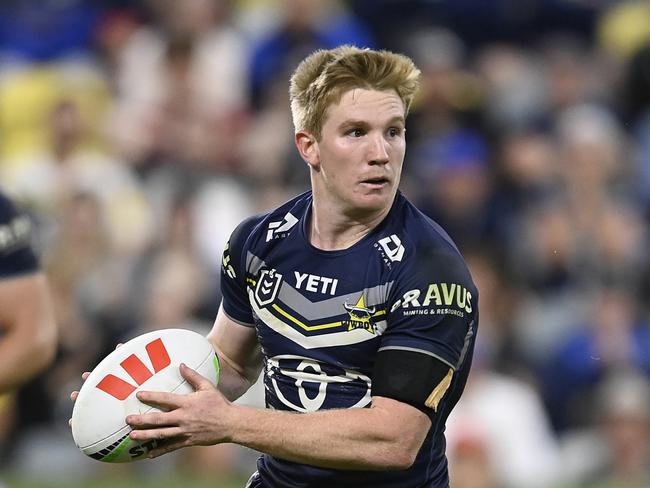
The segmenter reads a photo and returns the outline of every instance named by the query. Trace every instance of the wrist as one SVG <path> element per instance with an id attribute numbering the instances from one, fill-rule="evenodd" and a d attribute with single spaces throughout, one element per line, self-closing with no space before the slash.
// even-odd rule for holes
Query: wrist
<path id="1" fill-rule="evenodd" d="M 236 443 L 237 432 L 241 431 L 241 426 L 245 423 L 241 420 L 243 407 L 230 402 L 226 401 L 220 413 L 223 432 L 223 442 Z"/>

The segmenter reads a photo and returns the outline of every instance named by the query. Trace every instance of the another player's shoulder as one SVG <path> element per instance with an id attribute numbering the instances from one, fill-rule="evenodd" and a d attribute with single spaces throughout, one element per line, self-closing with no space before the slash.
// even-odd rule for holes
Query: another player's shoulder
<path id="1" fill-rule="evenodd" d="M 12 201 L 4 194 L 0 191 L 0 224 L 5 224 L 11 221 L 18 215 L 18 211 Z"/>
<path id="2" fill-rule="evenodd" d="M 38 262 L 31 246 L 32 227 L 30 218 L 20 211 L 8 197 L 0 193 L 0 274 L 1 278 L 32 272 L 38 270 Z"/>
<path id="3" fill-rule="evenodd" d="M 17 206 L 5 195 L 0 192 L 0 252 L 5 253 L 20 248 L 29 246 L 31 238 L 31 222 L 28 216 L 20 212 Z"/>
<path id="4" fill-rule="evenodd" d="M 248 243 L 248 248 L 256 243 L 267 243 L 284 237 L 295 229 L 302 215 L 309 207 L 311 203 L 311 192 L 306 192 L 295 197 L 270 211 L 252 216 L 241 222 L 233 232 L 230 240 L 231 246 L 234 242 L 238 247 L 244 246 Z"/>
<path id="5" fill-rule="evenodd" d="M 428 273 L 433 270 L 439 275 L 470 284 L 472 280 L 468 268 L 462 255 L 452 239 L 442 227 L 422 212 L 400 193 L 394 210 L 396 214 L 393 218 L 393 222 L 399 222 L 400 229 L 399 233 L 401 244 L 404 248 L 404 259 L 407 269 Z"/>

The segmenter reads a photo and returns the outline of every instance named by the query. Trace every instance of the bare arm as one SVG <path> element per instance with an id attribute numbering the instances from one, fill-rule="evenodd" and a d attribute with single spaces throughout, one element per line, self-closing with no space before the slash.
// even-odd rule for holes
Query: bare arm
<path id="1" fill-rule="evenodd" d="M 412 465 L 430 427 L 430 420 L 425 414 L 410 405 L 388 398 L 374 397 L 371 408 L 321 411 L 307 414 L 298 414 L 274 411 L 265 411 L 237 407 L 230 422 L 230 441 L 288 460 L 327 468 L 365 470 L 379 470 L 406 469 Z"/>
<path id="2" fill-rule="evenodd" d="M 218 389 L 231 401 L 237 399 L 249 389 L 257 379 L 262 367 L 262 357 L 254 328 L 241 325 L 231 320 L 224 312 L 221 306 L 212 329 L 206 337 L 211 342 L 219 358 L 221 370 Z"/>
<path id="3" fill-rule="evenodd" d="M 232 404 L 205 379 L 189 368 L 182 366 L 181 373 L 195 388 L 196 392 L 185 396 L 155 392 L 138 392 L 137 397 L 146 403 L 158 406 L 170 411 L 127 416 L 127 422 L 134 428 L 131 437 L 140 441 L 151 439 L 167 441 L 149 454 L 154 457 L 189 445 L 207 445 L 228 442 L 244 445 L 284 459 L 328 468 L 377 470 L 406 469 L 412 464 L 430 428 L 429 417 L 414 407 L 388 398 L 373 397 L 372 408 L 322 411 L 304 414 L 255 409 Z"/>
<path id="4" fill-rule="evenodd" d="M 52 360 L 56 351 L 57 331 L 45 275 L 41 272 L 0 280 L 0 327 L 2 334 L 0 341 L 0 392 L 5 392 L 18 387 L 44 369 Z"/>

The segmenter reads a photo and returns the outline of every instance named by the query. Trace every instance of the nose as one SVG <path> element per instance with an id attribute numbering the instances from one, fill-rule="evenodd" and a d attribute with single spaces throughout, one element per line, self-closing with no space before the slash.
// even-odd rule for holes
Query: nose
<path id="1" fill-rule="evenodd" d="M 385 164 L 389 162 L 389 144 L 382 135 L 376 135 L 370 139 L 369 143 L 368 156 L 368 162 L 371 164 Z"/>

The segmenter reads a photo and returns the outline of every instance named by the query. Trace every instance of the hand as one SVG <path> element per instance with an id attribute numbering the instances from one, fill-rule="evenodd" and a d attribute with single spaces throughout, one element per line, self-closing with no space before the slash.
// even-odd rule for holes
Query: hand
<path id="1" fill-rule="evenodd" d="M 73 390 L 70 395 L 70 399 L 74 402 L 77 398 L 79 394 L 79 390 Z M 90 372 L 86 372 L 88 371 L 82 373 L 82 380 L 85 381 L 88 377 L 90 374 Z"/>
<path id="2" fill-rule="evenodd" d="M 75 402 L 79 394 L 79 390 L 73 390 L 70 395 L 70 399 L 74 402 Z M 86 371 L 82 373 L 82 380 L 85 381 L 91 373 Z M 72 419 L 70 418 L 68 422 L 69 426 L 72 427 Z"/>
<path id="3" fill-rule="evenodd" d="M 164 392 L 139 391 L 135 394 L 140 401 L 164 411 L 126 416 L 126 422 L 134 429 L 130 434 L 131 438 L 140 442 L 155 439 L 159 446 L 149 452 L 149 457 L 153 458 L 180 448 L 195 445 L 210 445 L 229 441 L 228 426 L 228 417 L 234 408 L 222 394 L 205 378 L 184 364 L 180 364 L 180 372 L 183 377 L 194 389 L 193 393 L 182 395 Z"/>

